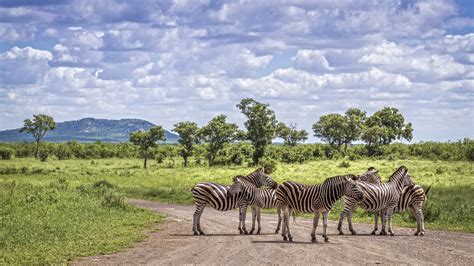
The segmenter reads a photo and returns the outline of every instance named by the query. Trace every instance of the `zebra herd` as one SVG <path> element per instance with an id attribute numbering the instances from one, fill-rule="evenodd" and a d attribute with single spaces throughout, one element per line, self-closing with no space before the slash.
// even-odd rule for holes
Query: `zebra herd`
<path id="1" fill-rule="evenodd" d="M 323 237 L 325 242 L 330 242 L 327 233 L 327 220 L 332 207 L 336 201 L 342 198 L 344 202 L 344 208 L 340 215 L 337 231 L 343 235 L 342 226 L 343 221 L 346 216 L 350 232 L 355 235 L 356 233 L 352 225 L 352 213 L 358 206 L 365 210 L 375 214 L 375 225 L 372 235 L 378 231 L 378 216 L 381 215 L 382 225 L 380 235 L 387 235 L 385 227 L 388 223 L 388 232 L 394 236 L 391 223 L 392 213 L 410 209 L 416 218 L 417 228 L 415 235 L 423 236 L 425 232 L 422 207 L 430 187 L 425 192 L 421 186 L 414 184 L 406 166 L 401 166 L 392 174 L 387 182 L 383 183 L 377 169 L 370 167 L 365 173 L 358 175 L 351 174 L 329 177 L 322 184 L 306 185 L 291 181 L 286 181 L 279 185 L 270 175 L 266 174 L 263 168 L 258 169 L 246 176 L 234 176 L 231 186 L 208 182 L 198 183 L 191 189 L 196 207 L 193 217 L 193 231 L 195 235 L 205 235 L 201 228 L 200 220 L 205 207 L 209 206 L 220 211 L 224 211 L 239 208 L 239 234 L 252 234 L 255 230 L 255 220 L 258 223 L 256 234 L 261 233 L 260 216 L 260 209 L 277 208 L 278 222 L 275 234 L 282 230 L 283 241 L 293 241 L 289 225 L 289 216 L 297 212 L 314 214 L 311 241 L 316 242 L 316 231 L 321 213 L 323 217 Z M 252 229 L 248 232 L 245 225 L 247 209 L 250 205 L 252 212 Z"/>

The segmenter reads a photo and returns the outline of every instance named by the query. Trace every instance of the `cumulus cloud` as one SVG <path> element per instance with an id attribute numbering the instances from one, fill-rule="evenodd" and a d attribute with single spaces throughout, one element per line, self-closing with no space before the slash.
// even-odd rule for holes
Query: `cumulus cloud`
<path id="1" fill-rule="evenodd" d="M 180 119 L 192 120 L 202 124 L 219 113 L 225 113 L 231 120 L 241 123 L 243 118 L 234 106 L 242 97 L 254 97 L 261 101 L 270 103 L 282 121 L 295 122 L 308 131 L 318 116 L 330 112 L 342 112 L 349 107 L 357 107 L 372 112 L 387 105 L 399 108 L 415 126 L 415 139 L 430 139 L 434 134 L 424 130 L 419 136 L 416 128 L 429 127 L 430 116 L 434 120 L 440 112 L 454 115 L 456 119 L 446 115 L 443 123 L 463 123 L 457 127 L 459 137 L 465 137 L 468 118 L 472 118 L 474 67 L 474 38 L 472 18 L 459 15 L 462 7 L 451 1 L 385 1 L 376 3 L 356 1 L 285 1 L 277 4 L 272 2 L 185 0 L 153 1 L 86 1 L 11 1 L 0 3 L 0 65 L 0 101 L 3 113 L 0 123 L 6 127 L 16 126 L 33 112 L 47 111 L 59 119 L 81 118 L 76 115 L 118 118 L 125 116 L 148 119 L 169 128 Z M 463 109 L 465 119 L 460 118 Z"/>

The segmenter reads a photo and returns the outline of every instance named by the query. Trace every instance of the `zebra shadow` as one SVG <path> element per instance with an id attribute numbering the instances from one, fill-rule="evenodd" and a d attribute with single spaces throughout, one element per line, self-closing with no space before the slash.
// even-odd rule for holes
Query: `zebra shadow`
<path id="1" fill-rule="evenodd" d="M 266 240 L 268 241 L 260 240 L 253 240 L 255 241 L 251 241 L 251 243 L 258 244 L 302 244 L 313 245 L 321 243 L 322 242 L 314 243 L 310 242 L 306 241 L 307 242 L 301 241 L 296 241 L 292 242 L 280 240 Z M 325 244 L 327 244 L 326 242 Z"/>
<path id="2" fill-rule="evenodd" d="M 275 235 L 271 233 L 262 233 L 258 235 L 252 234 L 254 235 L 246 234 L 248 235 L 236 233 L 215 233 L 213 234 L 198 235 L 190 234 L 170 234 L 170 236 L 174 236 L 199 237 L 210 237 L 229 236 L 240 236 L 244 237 L 249 236 L 260 236 L 271 235 Z"/>
<path id="3" fill-rule="evenodd" d="M 380 234 L 373 235 L 369 233 L 358 233 L 355 235 L 350 234 L 350 233 L 342 235 L 341 235 L 338 233 L 331 233 L 333 234 L 328 234 L 328 236 L 345 237 L 355 237 L 359 236 L 364 237 L 374 237 L 372 238 L 385 237 L 389 238 L 392 237 L 407 237 L 412 236 L 416 237 L 412 234 L 396 234 L 392 236 L 390 235 L 378 235 Z"/>

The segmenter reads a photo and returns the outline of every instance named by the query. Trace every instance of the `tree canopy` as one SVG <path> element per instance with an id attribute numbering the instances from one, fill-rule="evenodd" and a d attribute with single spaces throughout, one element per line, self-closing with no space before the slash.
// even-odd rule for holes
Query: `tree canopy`
<path id="1" fill-rule="evenodd" d="M 201 128 L 200 133 L 200 138 L 208 144 L 206 148 L 207 154 L 206 156 L 210 167 L 213 164 L 218 152 L 223 148 L 225 144 L 232 142 L 238 138 L 238 126 L 233 123 L 227 123 L 225 115 L 220 115 L 215 117 L 208 122 L 208 124 Z"/>
<path id="2" fill-rule="evenodd" d="M 174 125 L 174 132 L 178 133 L 179 137 L 178 143 L 181 145 L 180 154 L 183 158 L 184 162 L 184 166 L 188 166 L 188 158 L 193 155 L 194 145 L 199 143 L 199 128 L 196 123 L 187 121 L 183 122 L 180 122 Z"/>
<path id="3" fill-rule="evenodd" d="M 299 130 L 296 129 L 296 124 L 291 124 L 291 122 L 289 126 L 286 125 L 282 122 L 281 122 L 277 124 L 277 136 L 283 139 L 285 144 L 291 146 L 295 146 L 298 142 L 302 142 L 306 141 L 308 136 L 308 133 L 305 129 Z"/>
<path id="4" fill-rule="evenodd" d="M 32 134 L 35 140 L 36 144 L 35 154 L 35 158 L 37 158 L 39 149 L 40 141 L 48 131 L 54 130 L 56 127 L 56 123 L 52 117 L 45 114 L 33 114 L 33 120 L 27 119 L 24 120 L 24 126 L 18 131 Z"/>
<path id="5" fill-rule="evenodd" d="M 155 126 L 146 131 L 139 131 L 130 133 L 130 142 L 138 146 L 141 151 L 142 151 L 142 155 L 144 159 L 144 168 L 146 169 L 147 167 L 148 149 L 152 147 L 156 147 L 157 143 L 155 142 L 160 141 L 166 141 L 164 129 L 160 126 Z"/>
<path id="6" fill-rule="evenodd" d="M 249 140 L 255 148 L 253 156 L 253 164 L 258 164 L 259 159 L 264 156 L 266 147 L 271 144 L 272 140 L 276 135 L 277 120 L 274 111 L 269 108 L 269 105 L 258 102 L 251 98 L 243 98 L 237 106 L 247 118 L 247 120 L 244 124 L 247 130 L 245 135 L 245 139 Z"/>

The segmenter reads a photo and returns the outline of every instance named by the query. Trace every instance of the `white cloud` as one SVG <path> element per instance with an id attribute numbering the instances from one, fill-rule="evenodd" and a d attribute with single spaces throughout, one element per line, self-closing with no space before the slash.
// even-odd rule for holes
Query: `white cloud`
<path id="1" fill-rule="evenodd" d="M 315 50 L 299 50 L 293 60 L 295 67 L 301 69 L 306 70 L 312 72 L 323 72 L 335 69 L 330 66 L 325 56 L 321 51 Z"/>

